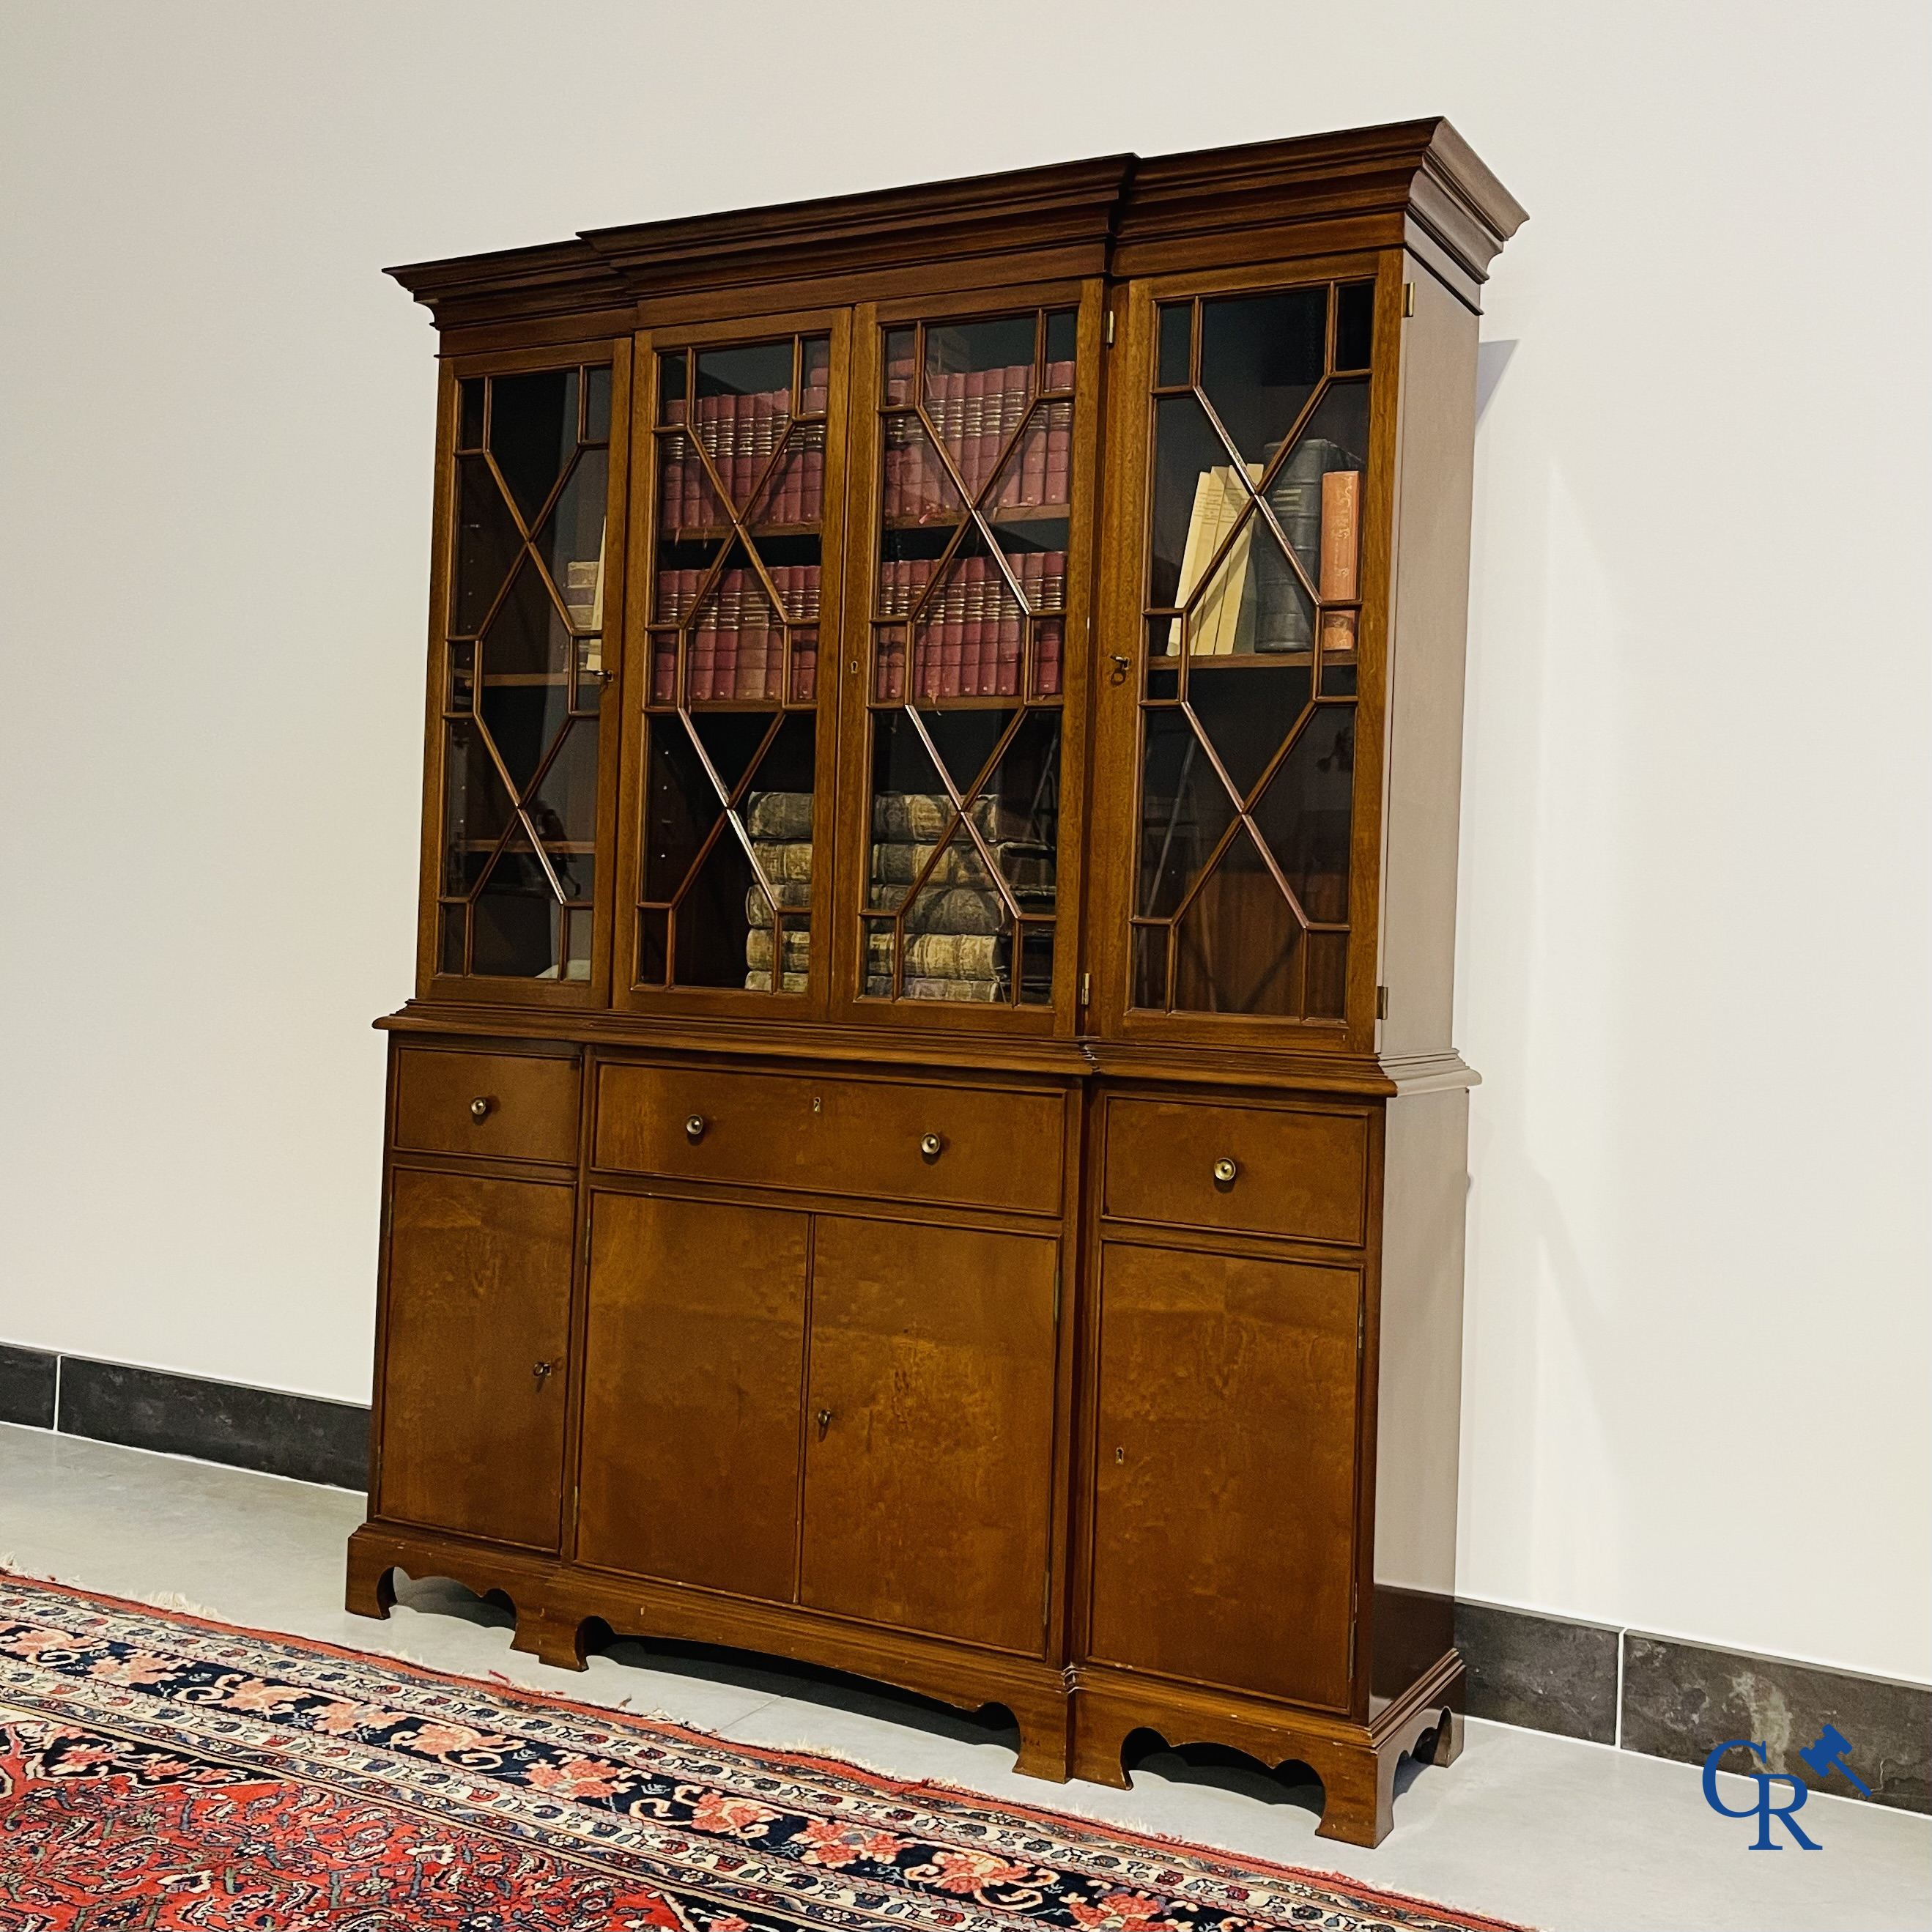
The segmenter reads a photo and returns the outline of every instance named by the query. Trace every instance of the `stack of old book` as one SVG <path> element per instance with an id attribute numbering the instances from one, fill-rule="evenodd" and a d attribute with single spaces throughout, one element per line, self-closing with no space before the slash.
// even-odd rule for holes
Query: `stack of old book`
<path id="1" fill-rule="evenodd" d="M 928 372 L 926 412 L 950 452 L 969 498 L 977 502 L 1025 417 L 1032 398 L 1033 366 L 1024 364 L 975 371 Z M 958 511 L 957 496 L 926 430 L 915 416 L 889 417 L 884 453 L 882 508 L 887 518 L 929 520 Z M 995 508 L 1065 505 L 1068 500 L 1072 405 L 1068 400 L 1048 402 L 1026 429 L 1017 461 L 1006 465 L 997 494 Z M 896 359 L 887 369 L 888 396 L 896 400 L 910 397 L 914 372 L 910 362 Z M 1048 391 L 1071 390 L 1075 370 L 1071 361 L 1048 364 Z"/>
<path id="2" fill-rule="evenodd" d="M 788 994 L 806 992 L 810 962 L 810 930 L 804 922 L 812 901 L 813 794 L 808 792 L 770 791 L 748 794 L 745 807 L 746 830 L 764 885 L 753 884 L 746 890 L 746 989 L 771 992 L 775 966 L 779 974 L 778 989 Z M 786 922 L 781 961 L 773 928 L 773 901 L 781 913 L 798 912 L 800 923 Z"/>
<path id="3" fill-rule="evenodd" d="M 952 821 L 953 808 L 944 795 L 887 791 L 874 798 L 868 905 L 876 911 L 904 911 L 904 953 L 897 998 L 992 1004 L 1010 997 L 1012 947 L 1006 906 L 979 847 L 961 830 L 935 854 L 937 844 Z M 1022 908 L 1047 911 L 1053 907 L 1054 849 L 1029 814 L 992 796 L 970 802 L 967 814 L 986 842 L 1004 880 Z M 874 997 L 895 997 L 892 931 L 880 925 L 868 938 L 866 991 Z M 930 862 L 932 868 L 908 904 L 908 895 Z"/>
<path id="4" fill-rule="evenodd" d="M 746 506 L 783 442 L 788 452 L 758 509 L 760 523 L 808 524 L 818 520 L 824 485 L 824 431 L 822 421 L 791 424 L 789 388 L 764 392 L 698 396 L 691 420 L 697 436 L 733 502 Z M 682 434 L 664 437 L 661 469 L 659 523 L 667 530 L 715 528 L 724 520 L 704 464 Z M 826 400 L 822 370 L 802 397 L 806 416 L 823 417 Z M 682 426 L 687 420 L 685 400 L 679 398 L 666 404 L 667 421 Z"/>

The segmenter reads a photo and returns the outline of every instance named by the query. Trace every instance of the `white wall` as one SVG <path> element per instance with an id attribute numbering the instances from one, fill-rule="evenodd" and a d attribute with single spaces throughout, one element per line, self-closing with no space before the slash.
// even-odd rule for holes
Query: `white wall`
<path id="1" fill-rule="evenodd" d="M 881 6 L 135 5 L 11 8 L 0 19 L 4 201 L 0 556 L 0 1340 L 356 1400 L 367 1397 L 382 1054 L 367 1023 L 409 992 L 431 433 L 432 332 L 380 265 L 558 238 L 576 229 L 1134 148 L 1145 154 L 1448 112 L 1532 214 L 1498 266 L 1484 332 L 1510 350 L 1480 428 L 1464 852 L 1461 1043 L 1487 1081 L 1475 1096 L 1460 1579 L 1464 1593 L 1893 1673 L 1932 1676 L 1927 1402 L 1927 388 L 1924 8 L 1483 3 Z"/>

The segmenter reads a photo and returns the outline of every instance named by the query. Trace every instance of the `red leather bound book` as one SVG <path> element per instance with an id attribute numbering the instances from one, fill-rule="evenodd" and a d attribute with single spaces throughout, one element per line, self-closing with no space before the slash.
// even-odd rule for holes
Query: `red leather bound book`
<path id="1" fill-rule="evenodd" d="M 1056 618 L 1042 621 L 1037 629 L 1036 689 L 1039 695 L 1054 696 L 1060 694 L 1061 682 L 1061 662 L 1062 620 Z"/>
<path id="2" fill-rule="evenodd" d="M 1070 453 L 1071 404 L 1063 401 L 1048 404 L 1044 502 L 1054 506 L 1067 502 Z"/>
<path id="3" fill-rule="evenodd" d="M 1021 459 L 1021 492 L 1019 501 L 1026 506 L 1038 506 L 1044 501 L 1048 437 L 1044 410 L 1036 412 L 1028 428 Z"/>
<path id="4" fill-rule="evenodd" d="M 1076 363 L 1070 360 L 1051 362 L 1047 364 L 1046 372 L 1048 390 L 1054 392 L 1072 391 L 1075 384 Z"/>
<path id="5" fill-rule="evenodd" d="M 1017 694 L 1024 618 L 1010 586 L 1002 583 L 1000 587 L 994 690 L 1000 695 Z"/>
<path id="6" fill-rule="evenodd" d="M 986 612 L 990 560 L 982 556 L 965 560 L 963 572 L 964 618 L 962 641 L 961 695 L 974 696 L 990 694 L 990 683 L 982 681 L 988 652 Z"/>
<path id="7" fill-rule="evenodd" d="M 814 524 L 819 520 L 822 510 L 824 453 L 824 434 L 822 426 L 814 431 L 802 458 L 800 522 Z"/>

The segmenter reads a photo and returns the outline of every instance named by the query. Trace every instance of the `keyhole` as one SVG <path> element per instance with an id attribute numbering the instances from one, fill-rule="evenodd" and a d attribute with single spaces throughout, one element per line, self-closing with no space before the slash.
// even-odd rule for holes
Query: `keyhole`
<path id="1" fill-rule="evenodd" d="M 540 1390 L 547 1378 L 552 1373 L 554 1364 L 548 1360 L 539 1360 L 533 1365 L 532 1372 Z"/>
<path id="2" fill-rule="evenodd" d="M 819 1441 L 822 1442 L 825 1439 L 830 1424 L 833 1418 L 833 1412 L 828 1409 L 820 1409 L 817 1414 L 818 1434 Z"/>
<path id="3" fill-rule="evenodd" d="M 1115 1459 L 1117 1465 L 1124 1463 L 1124 1448 L 1116 1448 Z"/>

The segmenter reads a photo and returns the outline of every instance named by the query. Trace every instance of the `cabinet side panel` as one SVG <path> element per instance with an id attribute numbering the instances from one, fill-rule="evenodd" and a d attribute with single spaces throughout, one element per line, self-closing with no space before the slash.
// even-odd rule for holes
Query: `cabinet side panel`
<path id="1" fill-rule="evenodd" d="M 1378 1044 L 1385 1056 L 1444 1052 L 1450 1044 L 1478 319 L 1416 262 L 1409 262 L 1415 313 L 1404 325 L 1390 656 L 1390 729 L 1381 913 L 1381 982 L 1389 991 Z"/>
<path id="2" fill-rule="evenodd" d="M 1468 1110 L 1466 1089 L 1400 1097 L 1387 1102 L 1377 1425 L 1372 1694 L 1376 1701 L 1397 1695 L 1451 1647 L 1456 1537 Z"/>

